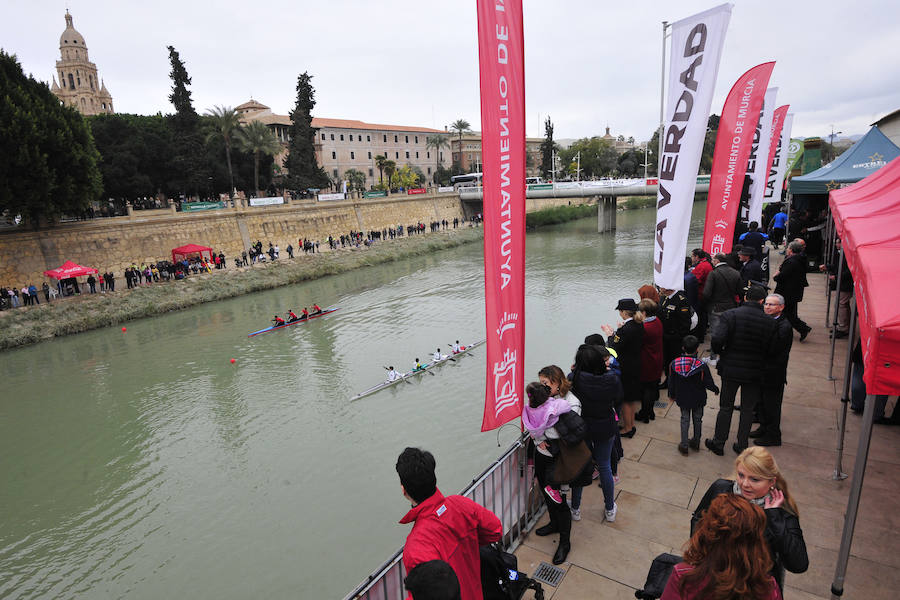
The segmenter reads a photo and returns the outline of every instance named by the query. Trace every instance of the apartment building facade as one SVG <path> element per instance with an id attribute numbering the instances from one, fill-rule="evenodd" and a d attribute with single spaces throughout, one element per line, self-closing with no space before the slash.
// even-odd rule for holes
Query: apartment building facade
<path id="1" fill-rule="evenodd" d="M 376 124 L 356 120 L 313 117 L 312 127 L 317 129 L 315 148 L 318 163 L 335 183 L 342 181 L 347 170 L 354 169 L 366 175 L 366 187 L 379 183 L 380 174 L 374 157 L 381 155 L 394 162 L 398 168 L 406 165 L 419 168 L 430 183 L 438 164 L 448 169 L 451 165 L 449 146 L 436 149 L 428 145 L 427 141 L 430 136 L 440 136 L 449 142 L 451 134 L 444 130 L 413 126 Z M 276 164 L 280 164 L 286 154 L 291 124 L 289 116 L 272 113 L 270 108 L 253 99 L 235 108 L 244 122 L 259 121 L 268 126 L 276 137 L 285 147 L 285 152 L 276 157 Z"/>

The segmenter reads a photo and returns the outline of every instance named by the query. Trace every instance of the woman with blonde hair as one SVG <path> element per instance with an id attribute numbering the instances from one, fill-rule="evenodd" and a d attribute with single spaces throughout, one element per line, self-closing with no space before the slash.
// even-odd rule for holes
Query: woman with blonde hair
<path id="1" fill-rule="evenodd" d="M 734 479 L 719 479 L 712 484 L 700 502 L 692 517 L 692 530 L 717 496 L 724 494 L 738 495 L 764 509 L 766 519 L 765 538 L 771 553 L 773 565 L 771 572 L 782 589 L 784 584 L 784 570 L 799 574 L 805 572 L 809 565 L 806 547 L 799 521 L 799 511 L 773 456 L 765 448 L 753 446 L 744 450 L 736 459 Z"/>
<path id="2" fill-rule="evenodd" d="M 782 600 L 781 590 L 770 573 L 773 563 L 764 535 L 768 519 L 761 508 L 734 494 L 721 494 L 713 499 L 688 543 L 683 556 L 684 562 L 675 565 L 660 600 Z"/>

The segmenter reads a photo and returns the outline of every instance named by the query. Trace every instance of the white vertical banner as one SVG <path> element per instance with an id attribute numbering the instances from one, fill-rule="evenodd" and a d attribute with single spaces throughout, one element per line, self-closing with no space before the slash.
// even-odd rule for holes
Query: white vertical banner
<path id="1" fill-rule="evenodd" d="M 751 179 L 749 204 L 748 223 L 755 221 L 759 224 L 762 214 L 763 197 L 768 179 L 768 165 L 769 149 L 771 138 L 772 122 L 775 109 L 778 87 L 773 87 L 767 89 L 754 140 L 754 142 L 758 139 L 758 144 L 754 143 L 748 162 L 748 173 Z"/>
<path id="2" fill-rule="evenodd" d="M 785 118 L 772 167 L 767 185 L 768 190 L 766 195 L 770 196 L 772 202 L 780 202 L 785 178 L 788 160 L 787 156 L 792 126 L 793 114 L 789 112 Z"/>
<path id="3" fill-rule="evenodd" d="M 725 36 L 733 5 L 724 4 L 673 23 L 671 27 L 671 54 L 667 101 L 663 131 L 663 147 L 659 162 L 659 184 L 657 202 L 657 217 L 653 259 L 655 283 L 660 287 L 678 290 L 683 288 L 684 262 L 697 177 Z"/>

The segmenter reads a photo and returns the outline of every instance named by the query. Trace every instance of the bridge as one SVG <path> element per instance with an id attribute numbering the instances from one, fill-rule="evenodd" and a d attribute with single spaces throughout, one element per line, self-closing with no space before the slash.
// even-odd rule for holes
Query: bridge
<path id="1" fill-rule="evenodd" d="M 531 184 L 526 186 L 526 198 L 549 198 L 596 197 L 598 204 L 598 232 L 614 231 L 616 227 L 616 214 L 617 198 L 621 196 L 656 196 L 658 191 L 658 178 L 641 179 L 605 179 L 601 180 Z M 467 214 L 483 213 L 483 187 L 459 187 L 459 197 L 466 207 Z M 695 192 L 708 192 L 710 175 L 699 175 L 697 179 Z"/>

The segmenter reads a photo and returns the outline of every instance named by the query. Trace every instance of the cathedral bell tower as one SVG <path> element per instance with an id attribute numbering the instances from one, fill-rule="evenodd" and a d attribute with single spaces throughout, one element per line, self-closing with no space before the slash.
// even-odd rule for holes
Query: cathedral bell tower
<path id="1" fill-rule="evenodd" d="M 106 113 L 114 113 L 112 98 L 103 81 L 98 77 L 96 65 L 89 60 L 87 47 L 83 36 L 74 28 L 72 17 L 67 10 L 65 16 L 66 28 L 60 38 L 60 47 L 61 59 L 56 62 L 56 66 L 59 84 L 54 76 L 51 91 L 64 103 L 74 107 L 84 115 L 94 115 Z"/>

